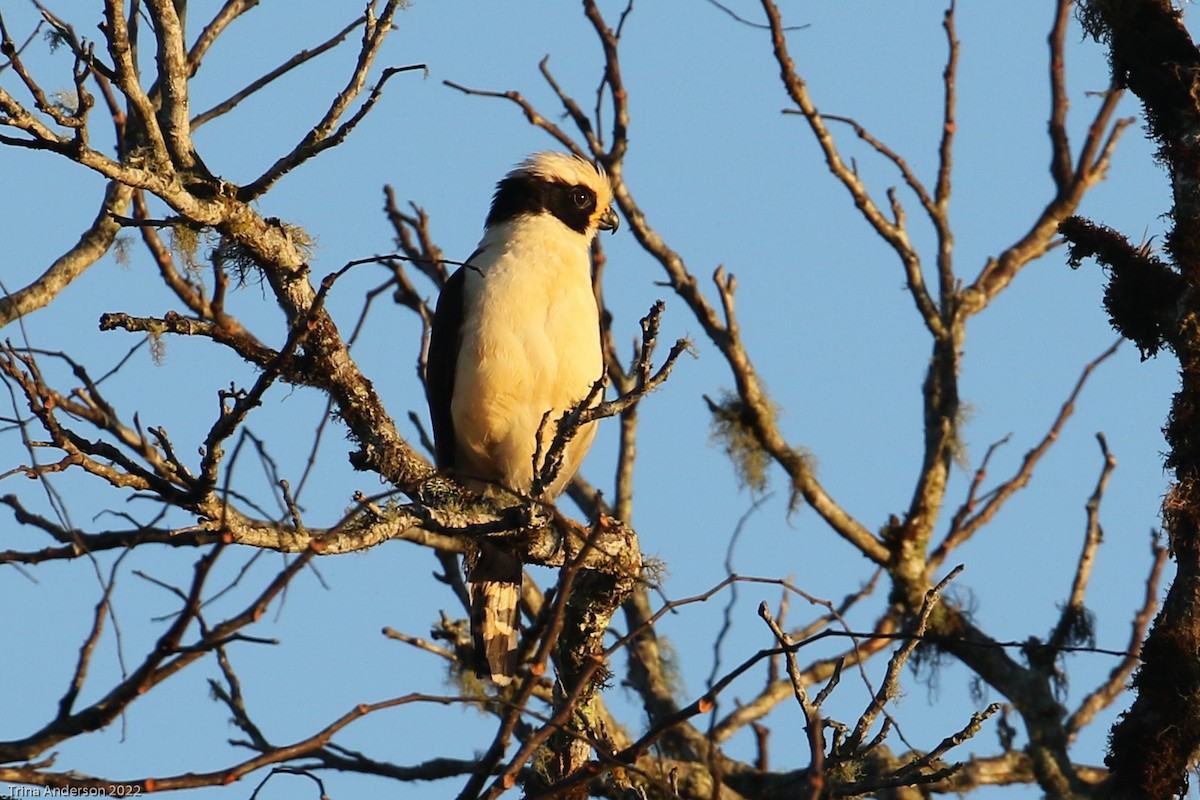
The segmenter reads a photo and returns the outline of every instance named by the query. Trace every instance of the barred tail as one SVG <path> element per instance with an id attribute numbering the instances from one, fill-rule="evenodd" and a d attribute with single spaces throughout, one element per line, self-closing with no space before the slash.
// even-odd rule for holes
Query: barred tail
<path id="1" fill-rule="evenodd" d="M 470 622 L 477 674 L 482 678 L 490 677 L 497 686 L 507 686 L 515 674 L 517 663 L 517 638 L 519 627 L 519 604 L 521 592 L 522 564 L 518 559 L 484 542 L 475 563 L 470 566 L 468 578 L 470 582 Z"/>

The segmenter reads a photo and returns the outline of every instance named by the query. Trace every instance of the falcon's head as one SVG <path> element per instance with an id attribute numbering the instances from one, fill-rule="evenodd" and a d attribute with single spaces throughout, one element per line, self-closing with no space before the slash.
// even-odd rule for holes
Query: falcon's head
<path id="1" fill-rule="evenodd" d="M 540 152 L 529 156 L 499 182 L 486 223 L 489 227 L 524 216 L 549 214 L 590 242 L 598 230 L 615 231 L 620 223 L 611 205 L 613 197 L 610 183 L 603 168 L 577 156 L 553 152 Z"/>

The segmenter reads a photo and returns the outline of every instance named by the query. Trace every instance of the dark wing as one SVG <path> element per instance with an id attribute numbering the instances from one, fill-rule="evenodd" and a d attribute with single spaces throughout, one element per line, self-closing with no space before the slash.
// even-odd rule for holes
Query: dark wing
<path id="1" fill-rule="evenodd" d="M 439 468 L 454 468 L 456 456 L 456 441 L 451 410 L 457 360 L 460 345 L 463 316 L 465 269 L 460 267 L 446 282 L 440 293 L 432 322 L 426 368 L 426 391 L 434 437 L 436 463 Z"/>
<path id="2" fill-rule="evenodd" d="M 517 640 L 520 622 L 519 606 L 523 568 L 521 561 L 489 544 L 482 542 L 479 552 L 468 555 L 468 579 L 470 583 L 470 620 L 477 675 L 489 678 L 500 687 L 509 684 L 517 667 Z M 465 266 L 456 271 L 446 282 L 438 299 L 431 328 L 425 383 L 434 437 L 436 461 L 439 468 L 452 470 L 456 465 L 456 441 L 451 408 L 464 312 L 465 271 L 473 267 Z M 467 263 L 479 256 L 478 250 Z"/>

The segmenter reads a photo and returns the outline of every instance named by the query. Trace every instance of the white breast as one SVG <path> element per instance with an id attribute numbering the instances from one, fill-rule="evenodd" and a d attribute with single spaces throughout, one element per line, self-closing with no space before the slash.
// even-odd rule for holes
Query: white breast
<path id="1" fill-rule="evenodd" d="M 523 217 L 491 228 L 481 242 L 482 254 L 466 270 L 464 300 L 464 320 L 451 409 L 459 451 L 460 474 L 501 483 L 520 492 L 530 490 L 538 429 L 547 411 L 551 419 L 543 433 L 542 453 L 548 448 L 558 418 L 585 397 L 603 372 L 598 310 L 591 285 L 587 240 L 550 217 Z M 567 449 L 563 467 L 549 493 L 557 495 L 578 469 L 595 433 L 591 424 L 578 432 Z"/>

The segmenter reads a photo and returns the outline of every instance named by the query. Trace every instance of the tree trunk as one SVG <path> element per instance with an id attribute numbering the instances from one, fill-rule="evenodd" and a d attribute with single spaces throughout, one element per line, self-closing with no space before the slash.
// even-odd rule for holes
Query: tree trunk
<path id="1" fill-rule="evenodd" d="M 1114 76 L 1143 100 L 1149 133 L 1160 143 L 1159 156 L 1169 172 L 1173 190 L 1173 229 L 1168 233 L 1166 248 L 1180 280 L 1179 291 L 1162 294 L 1159 307 L 1128 291 L 1154 279 L 1152 259 L 1142 250 L 1142 264 L 1129 263 L 1123 272 L 1114 268 L 1106 302 L 1115 326 L 1128 336 L 1132 330 L 1157 329 L 1159 339 L 1176 353 L 1181 365 L 1181 387 L 1174 399 L 1166 431 L 1169 452 L 1166 465 L 1174 471 L 1174 482 L 1164 506 L 1164 523 L 1178 572 L 1143 648 L 1143 664 L 1134 681 L 1138 698 L 1113 728 L 1106 762 L 1113 773 L 1108 790 L 1112 797 L 1166 798 L 1185 790 L 1192 757 L 1200 745 L 1200 497 L 1200 340 L 1197 323 L 1200 318 L 1200 126 L 1196 87 L 1200 87 L 1200 55 L 1169 0 L 1091 0 L 1081 5 L 1081 18 L 1091 34 L 1108 45 Z M 1145 355 L 1155 350 L 1138 341 Z"/>

